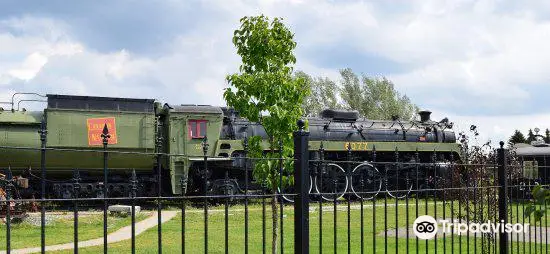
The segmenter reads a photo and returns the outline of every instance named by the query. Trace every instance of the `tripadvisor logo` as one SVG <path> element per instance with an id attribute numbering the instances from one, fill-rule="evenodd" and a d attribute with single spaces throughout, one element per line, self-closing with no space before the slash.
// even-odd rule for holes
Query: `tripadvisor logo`
<path id="1" fill-rule="evenodd" d="M 420 239 L 426 240 L 434 238 L 438 231 L 438 224 L 441 224 L 442 232 L 462 235 L 468 233 L 524 233 L 529 232 L 529 224 L 521 224 L 519 223 L 513 224 L 502 221 L 494 223 L 489 220 L 484 223 L 471 223 L 453 222 L 449 220 L 442 220 L 436 221 L 432 216 L 426 215 L 421 215 L 413 222 L 413 233 Z"/>
<path id="2" fill-rule="evenodd" d="M 436 234 L 438 230 L 438 227 L 437 222 L 432 216 L 426 215 L 421 215 L 423 216 L 420 216 L 414 221 L 413 226 L 413 230 L 415 235 L 420 239 L 426 240 L 428 239 L 432 239 Z"/>

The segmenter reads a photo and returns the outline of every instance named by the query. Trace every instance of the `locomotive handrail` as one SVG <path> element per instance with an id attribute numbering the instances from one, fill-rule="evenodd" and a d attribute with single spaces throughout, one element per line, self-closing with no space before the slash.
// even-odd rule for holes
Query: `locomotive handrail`
<path id="1" fill-rule="evenodd" d="M 47 100 L 30 99 L 21 99 L 23 100 L 19 100 L 17 106 L 17 111 L 19 111 L 20 110 L 20 106 L 21 102 L 47 102 Z"/>
<path id="2" fill-rule="evenodd" d="M 13 94 L 11 100 L 11 110 L 14 110 L 14 100 L 16 95 L 33 95 L 45 98 L 47 98 L 47 96 L 45 95 L 40 94 L 36 93 L 28 92 L 17 92 Z"/>

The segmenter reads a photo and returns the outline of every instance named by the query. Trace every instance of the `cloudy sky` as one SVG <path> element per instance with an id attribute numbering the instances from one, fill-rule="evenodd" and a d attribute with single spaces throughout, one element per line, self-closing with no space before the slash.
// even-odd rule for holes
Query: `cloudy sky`
<path id="1" fill-rule="evenodd" d="M 6 100 L 14 92 L 29 92 L 152 98 L 167 102 L 223 105 L 224 76 L 237 70 L 239 61 L 231 42 L 232 33 L 242 16 L 262 14 L 284 18 L 284 22 L 295 32 L 297 64 L 296 68 L 312 75 L 338 78 L 338 70 L 347 67 L 368 75 L 384 75 L 394 81 L 398 90 L 406 94 L 417 104 L 434 112 L 434 116 L 440 118 L 447 116 L 462 129 L 476 123 L 485 139 L 502 140 L 516 128 L 526 131 L 530 127 L 550 128 L 550 74 L 547 69 L 550 64 L 550 1 L 450 0 L 329 1 L 317 0 L 268 0 L 262 1 L 228 0 L 198 1 L 187 0 L 139 1 L 135 0 L 61 1 L 37 1 L 3 0 L 0 4 L 0 100 Z"/>

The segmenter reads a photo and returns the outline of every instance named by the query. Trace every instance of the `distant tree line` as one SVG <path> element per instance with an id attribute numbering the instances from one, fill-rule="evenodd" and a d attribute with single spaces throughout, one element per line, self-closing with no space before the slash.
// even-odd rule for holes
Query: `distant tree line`
<path id="1" fill-rule="evenodd" d="M 527 137 L 520 131 L 519 130 L 515 130 L 513 135 L 510 138 L 508 142 L 511 145 L 522 143 L 530 144 L 531 142 L 536 140 L 536 135 L 531 128 L 528 131 Z M 550 143 L 550 130 L 547 128 L 544 134 L 545 135 L 539 134 L 540 135 L 544 137 L 545 144 L 546 143 Z"/>
<path id="2" fill-rule="evenodd" d="M 305 116 L 317 116 L 320 111 L 327 108 L 334 109 L 357 110 L 361 116 L 371 119 L 384 120 L 389 120 L 396 116 L 404 120 L 410 120 L 414 118 L 419 109 L 407 96 L 400 93 L 396 90 L 393 82 L 384 77 L 371 77 L 363 74 L 359 75 L 355 73 L 349 68 L 340 70 L 340 78 L 337 82 L 327 77 L 313 77 L 301 71 L 295 73 L 296 78 L 300 78 L 305 80 L 305 84 L 311 92 L 310 95 L 305 98 L 302 106 Z"/>

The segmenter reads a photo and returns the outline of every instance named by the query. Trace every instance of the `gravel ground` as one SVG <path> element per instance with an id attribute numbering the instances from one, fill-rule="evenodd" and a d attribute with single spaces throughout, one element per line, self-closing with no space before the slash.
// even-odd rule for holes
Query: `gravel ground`
<path id="1" fill-rule="evenodd" d="M 50 225 L 53 222 L 60 220 L 67 219 L 72 219 L 74 214 L 70 213 L 53 212 L 51 213 L 46 213 L 45 217 L 45 221 L 46 225 Z M 41 214 L 39 213 L 27 213 L 27 215 L 25 219 L 23 219 L 23 222 L 27 223 L 34 226 L 40 226 L 41 224 Z M 88 216 L 95 213 L 87 213 L 82 212 L 84 213 L 79 213 L 79 218 L 86 216 Z"/>

